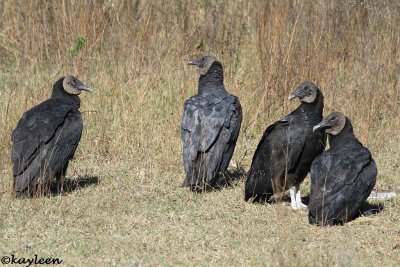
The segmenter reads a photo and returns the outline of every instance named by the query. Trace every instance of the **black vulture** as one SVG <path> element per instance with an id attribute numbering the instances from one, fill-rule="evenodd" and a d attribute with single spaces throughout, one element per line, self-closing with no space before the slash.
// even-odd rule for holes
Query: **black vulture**
<path id="1" fill-rule="evenodd" d="M 221 63 L 211 56 L 204 56 L 195 60 L 189 61 L 188 65 L 195 65 L 199 67 L 200 78 L 198 84 L 198 94 L 187 99 L 184 105 L 184 110 L 181 128 L 181 138 L 183 149 L 183 160 L 186 177 L 181 187 L 189 187 L 194 191 L 204 190 L 207 187 L 214 187 L 220 179 L 221 175 L 225 172 L 232 157 L 238 137 L 242 119 L 242 109 L 239 101 L 237 97 L 227 92 L 224 86 L 223 67 Z"/>
<path id="2" fill-rule="evenodd" d="M 80 140 L 83 127 L 83 123 L 81 114 L 79 110 L 80 104 L 80 100 L 79 95 L 82 90 L 91 92 L 94 91 L 73 76 L 61 77 L 54 85 L 51 98 L 43 102 L 24 113 L 12 134 L 12 140 L 13 144 L 12 149 L 13 175 L 14 179 L 13 188 L 15 197 L 28 196 L 26 197 L 38 196 L 50 192 L 51 185 L 59 183 L 66 172 L 69 161 L 73 156 Z"/>
<path id="3" fill-rule="evenodd" d="M 345 115 L 339 112 L 333 112 L 322 120 L 319 124 L 314 127 L 314 130 L 323 129 L 328 134 L 329 148 L 316 158 L 312 164 L 311 171 L 311 187 L 310 198 L 308 207 L 309 211 L 309 223 L 324 226 L 343 223 L 353 219 L 359 215 L 359 210 L 370 194 L 375 184 L 377 175 L 377 168 L 375 163 L 369 150 L 361 144 L 354 134 L 351 122 Z"/>
<path id="4" fill-rule="evenodd" d="M 310 82 L 303 82 L 289 97 L 289 99 L 299 98 L 301 102 L 300 106 L 287 116 L 271 125 L 266 129 L 258 146 L 255 152 L 245 185 L 245 201 L 251 200 L 256 202 L 273 201 L 280 201 L 285 190 L 290 189 L 291 205 L 292 209 L 305 208 L 307 207 L 301 202 L 299 185 L 304 179 L 309 171 L 312 162 L 315 157 L 323 151 L 325 143 L 325 136 L 323 131 L 312 132 L 313 126 L 321 121 L 323 109 L 323 95 L 316 85 Z"/>

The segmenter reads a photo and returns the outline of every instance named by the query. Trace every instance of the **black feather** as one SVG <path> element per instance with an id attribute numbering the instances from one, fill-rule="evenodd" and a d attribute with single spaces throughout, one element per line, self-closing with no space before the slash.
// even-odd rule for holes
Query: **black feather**
<path id="1" fill-rule="evenodd" d="M 53 88 L 52 97 L 24 113 L 12 135 L 12 154 L 14 185 L 14 192 L 16 196 L 33 196 L 38 192 L 40 183 L 44 186 L 43 190 L 47 191 L 50 184 L 54 180 L 58 180 L 65 174 L 69 161 L 73 156 L 80 140 L 83 127 L 82 117 L 79 111 L 80 101 L 78 96 L 65 93 L 62 85 L 63 77 L 55 83 Z"/>
<path id="2" fill-rule="evenodd" d="M 245 200 L 262 201 L 268 200 L 272 195 L 283 192 L 291 186 L 300 184 L 304 179 L 309 171 L 313 159 L 323 151 L 325 142 L 325 135 L 319 131 L 313 132 L 312 129 L 314 125 L 321 121 L 323 108 L 323 96 L 318 88 L 315 101 L 311 103 L 303 103 L 295 110 L 291 114 L 269 126 L 265 131 L 261 139 L 255 152 L 245 185 Z"/>
<path id="3" fill-rule="evenodd" d="M 309 221 L 311 224 L 328 225 L 343 223 L 355 218 L 359 215 L 359 210 L 362 204 L 366 201 L 376 182 L 377 168 L 369 150 L 360 143 L 354 135 L 350 120 L 346 117 L 346 123 L 343 130 L 336 136 L 330 135 L 329 140 L 330 148 L 317 157 L 312 164 L 311 171 L 311 188 L 309 204 Z"/>
<path id="4" fill-rule="evenodd" d="M 225 172 L 233 154 L 238 137 L 242 119 L 242 110 L 238 98 L 226 92 L 223 82 L 223 69 L 221 63 L 214 61 L 207 73 L 200 76 L 198 94 L 189 98 L 185 103 L 181 129 L 181 137 L 183 149 L 183 159 L 186 176 L 182 186 L 189 187 L 196 189 L 203 188 L 207 185 L 213 186 L 218 179 L 221 173 Z"/>

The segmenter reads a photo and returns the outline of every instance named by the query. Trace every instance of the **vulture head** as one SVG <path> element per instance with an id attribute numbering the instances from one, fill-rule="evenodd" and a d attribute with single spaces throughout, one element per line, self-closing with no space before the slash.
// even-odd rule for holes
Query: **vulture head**
<path id="1" fill-rule="evenodd" d="M 205 75 L 208 71 L 213 63 L 217 61 L 216 60 L 213 56 L 207 55 L 208 56 L 203 56 L 196 59 L 192 60 L 188 62 L 188 65 L 195 65 L 199 67 L 199 74 L 201 75 Z"/>
<path id="2" fill-rule="evenodd" d="M 326 133 L 333 135 L 336 135 L 340 133 L 343 129 L 346 123 L 346 116 L 343 114 L 339 112 L 333 112 L 325 117 L 320 123 L 313 127 L 313 131 L 317 130 L 318 129 L 324 128 Z"/>
<path id="3" fill-rule="evenodd" d="M 318 87 L 314 84 L 310 82 L 303 82 L 303 83 L 299 85 L 295 91 L 291 94 L 289 96 L 289 100 L 291 100 L 295 98 L 299 98 L 301 102 L 307 103 L 311 103 L 315 101 L 317 96 L 318 91 Z"/>
<path id="4" fill-rule="evenodd" d="M 93 89 L 87 86 L 80 81 L 80 80 L 73 76 L 67 76 L 63 79 L 62 86 L 63 84 L 63 89 L 69 94 L 74 95 L 78 95 L 82 92 L 81 91 L 93 92 Z"/>

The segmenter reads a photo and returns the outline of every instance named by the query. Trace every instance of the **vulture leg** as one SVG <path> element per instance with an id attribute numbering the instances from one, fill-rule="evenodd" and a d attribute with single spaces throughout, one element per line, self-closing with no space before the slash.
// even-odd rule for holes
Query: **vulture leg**
<path id="1" fill-rule="evenodd" d="M 290 190 L 291 204 L 292 209 L 307 209 L 307 205 L 303 204 L 301 200 L 300 191 L 300 185 L 295 185 L 291 187 L 290 186 L 289 192 Z"/>

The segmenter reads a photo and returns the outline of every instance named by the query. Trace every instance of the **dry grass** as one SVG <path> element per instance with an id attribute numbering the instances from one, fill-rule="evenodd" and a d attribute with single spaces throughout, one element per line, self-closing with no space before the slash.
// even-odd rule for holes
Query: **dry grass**
<path id="1" fill-rule="evenodd" d="M 243 201 L 243 178 L 231 188 L 205 194 L 193 194 L 178 187 L 183 179 L 179 133 L 184 99 L 195 93 L 198 78 L 195 70 L 186 66 L 185 62 L 194 55 L 209 53 L 217 56 L 224 64 L 226 87 L 240 98 L 244 111 L 244 121 L 234 158 L 246 170 L 263 129 L 299 104 L 287 102 L 288 93 L 304 80 L 311 80 L 319 84 L 325 96 L 325 115 L 334 110 L 342 111 L 352 119 L 357 136 L 372 152 L 377 162 L 379 171 L 377 188 L 395 188 L 399 186 L 400 160 L 400 54 L 400 4 L 396 1 L 256 1 L 191 0 L 187 1 L 15 1 L 0 1 L 0 109 L 1 167 L 0 190 L 0 254 L 30 257 L 34 254 L 44 257 L 60 257 L 67 265 L 82 266 L 178 265 L 355 266 L 397 266 L 400 261 L 399 200 L 387 202 L 383 211 L 373 217 L 360 218 L 344 226 L 321 229 L 307 225 L 307 213 L 291 211 L 289 207 L 280 205 L 267 206 L 248 204 Z M 47 98 L 54 80 L 65 74 L 73 74 L 97 89 L 94 95 L 82 95 L 84 133 L 75 159 L 71 164 L 67 175 L 71 179 L 98 177 L 99 183 L 60 196 L 26 200 L 11 199 L 10 134 L 23 112 Z M 75 58 L 70 55 L 77 36 L 84 36 L 86 43 Z M 25 251 L 20 246 L 32 242 L 32 248 Z M 307 193 L 308 179 L 303 189 Z"/>

